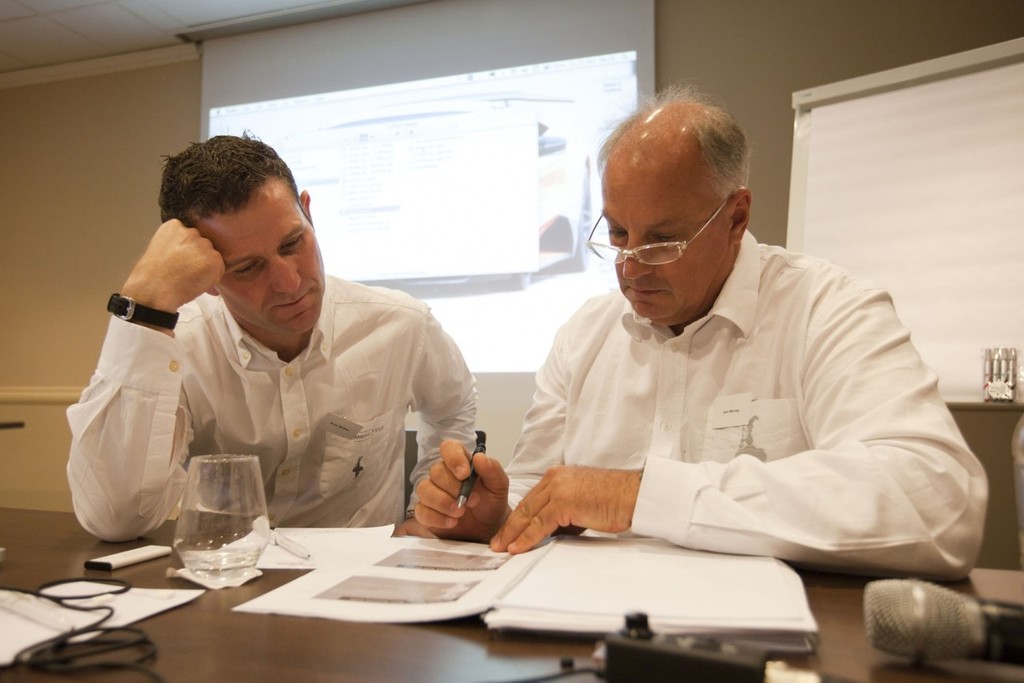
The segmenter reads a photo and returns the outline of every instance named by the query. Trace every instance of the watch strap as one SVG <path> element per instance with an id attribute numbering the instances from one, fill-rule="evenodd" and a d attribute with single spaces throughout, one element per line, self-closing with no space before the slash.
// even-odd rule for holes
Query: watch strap
<path id="1" fill-rule="evenodd" d="M 130 322 L 147 324 L 171 330 L 175 328 L 178 318 L 178 312 L 171 313 L 152 308 L 138 303 L 131 298 L 123 296 L 118 293 L 113 293 L 108 301 L 107 310 L 117 317 Z"/>

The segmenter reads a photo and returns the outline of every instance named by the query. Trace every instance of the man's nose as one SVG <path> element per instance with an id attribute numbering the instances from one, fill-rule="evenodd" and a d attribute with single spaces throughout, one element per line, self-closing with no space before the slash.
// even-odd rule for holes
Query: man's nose
<path id="1" fill-rule="evenodd" d="M 634 254 L 628 254 L 625 258 L 619 265 L 622 276 L 628 279 L 634 279 L 649 272 L 653 267 L 639 261 Z"/>
<path id="2" fill-rule="evenodd" d="M 296 291 L 302 280 L 298 266 L 292 259 L 286 258 L 279 258 L 274 261 L 272 265 L 272 277 L 271 284 L 275 291 L 290 293 Z"/>

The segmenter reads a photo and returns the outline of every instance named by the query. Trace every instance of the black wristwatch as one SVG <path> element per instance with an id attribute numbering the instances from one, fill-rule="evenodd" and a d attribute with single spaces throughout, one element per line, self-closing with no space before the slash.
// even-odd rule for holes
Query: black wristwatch
<path id="1" fill-rule="evenodd" d="M 129 297 L 122 296 L 118 293 L 113 293 L 108 301 L 107 310 L 118 318 L 131 322 L 148 324 L 172 330 L 175 328 L 178 318 L 178 312 L 170 313 L 139 304 Z"/>

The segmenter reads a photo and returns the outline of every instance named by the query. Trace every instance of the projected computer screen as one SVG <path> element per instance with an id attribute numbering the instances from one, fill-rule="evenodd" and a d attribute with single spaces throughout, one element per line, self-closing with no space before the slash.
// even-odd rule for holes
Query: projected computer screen
<path id="1" fill-rule="evenodd" d="M 350 280 L 402 289 L 428 302 L 446 330 L 456 339 L 474 372 L 534 372 L 544 359 L 556 329 L 586 299 L 616 286 L 612 268 L 588 254 L 585 243 L 602 207 L 596 151 L 613 125 L 635 107 L 638 89 L 636 52 L 622 52 L 349 90 L 210 108 L 208 135 L 252 133 L 275 148 L 292 169 L 298 185 L 312 196 L 311 211 L 327 272 Z M 504 330 L 497 340 L 487 330 Z"/>

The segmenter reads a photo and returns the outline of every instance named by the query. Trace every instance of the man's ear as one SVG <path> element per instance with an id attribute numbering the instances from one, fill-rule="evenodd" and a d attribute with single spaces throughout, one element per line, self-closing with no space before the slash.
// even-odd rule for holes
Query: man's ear
<path id="1" fill-rule="evenodd" d="M 308 191 L 304 190 L 300 194 L 299 198 L 300 202 L 300 205 L 305 216 L 312 226 L 313 224 L 310 211 L 310 207 L 311 199 Z"/>
<path id="2" fill-rule="evenodd" d="M 730 233 L 730 241 L 739 242 L 742 238 L 749 223 L 752 198 L 752 194 L 749 189 L 743 187 L 735 191 L 737 196 L 732 210 L 730 214 L 731 218 Z"/>

